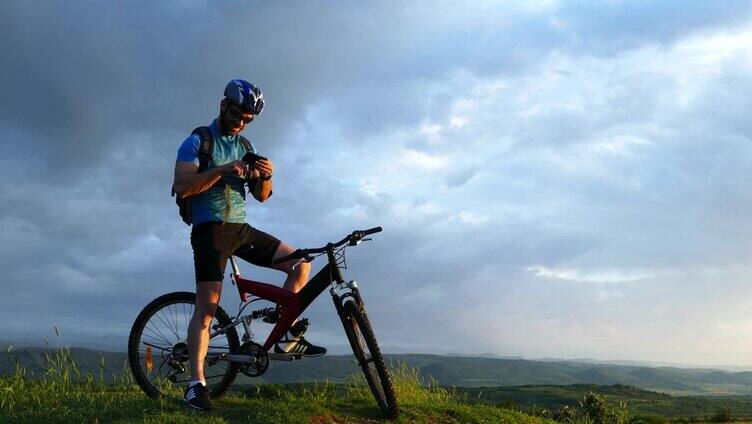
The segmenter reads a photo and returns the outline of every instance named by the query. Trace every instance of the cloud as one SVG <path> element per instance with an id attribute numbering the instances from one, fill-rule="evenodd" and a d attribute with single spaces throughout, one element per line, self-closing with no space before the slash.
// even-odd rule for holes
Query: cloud
<path id="1" fill-rule="evenodd" d="M 274 195 L 268 203 L 248 205 L 250 223 L 298 246 L 317 246 L 355 229 L 381 225 L 385 231 L 350 253 L 350 276 L 360 281 L 378 332 L 385 343 L 433 351 L 486 351 L 533 356 L 582 356 L 700 362 L 746 362 L 743 347 L 727 349 L 733 334 L 744 335 L 749 326 L 743 315 L 750 232 L 750 124 L 745 115 L 751 96 L 750 5 L 746 2 L 584 2 L 553 1 L 498 4 L 494 2 L 393 4 L 305 3 L 292 8 L 269 4 L 249 6 L 232 1 L 185 5 L 147 3 L 92 8 L 82 1 L 40 8 L 20 1 L 0 5 L 0 48 L 12 59 L 0 69 L 0 165 L 7 177 L 0 182 L 0 222 L 5 230 L 0 248 L 2 319 L 23 320 L 26 334 L 42 334 L 56 323 L 82 335 L 97 323 L 123 334 L 143 305 L 161 292 L 193 289 L 193 274 L 187 228 L 179 220 L 169 192 L 177 147 L 192 129 L 214 118 L 225 81 L 245 76 L 263 88 L 268 107 L 246 134 L 277 166 Z M 317 333 L 335 343 L 339 330 L 329 305 L 318 300 L 310 311 Z M 281 281 L 281 274 L 242 265 L 255 278 Z M 236 303 L 229 285 L 222 303 L 233 311 Z M 707 291 L 724 294 L 709 300 Z"/>

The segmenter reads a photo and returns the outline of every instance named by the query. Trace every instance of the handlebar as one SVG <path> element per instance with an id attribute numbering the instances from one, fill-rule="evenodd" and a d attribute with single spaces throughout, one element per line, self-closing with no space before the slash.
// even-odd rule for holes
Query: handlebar
<path id="1" fill-rule="evenodd" d="M 289 255 L 274 260 L 272 264 L 279 264 L 294 259 L 303 259 L 309 262 L 313 260 L 312 254 L 317 254 L 324 253 L 329 249 L 337 248 L 347 243 L 354 245 L 356 244 L 365 237 L 382 231 L 382 227 L 376 227 L 366 230 L 356 230 L 335 244 L 329 243 L 326 245 L 319 248 L 302 249 L 298 249 Z"/>
<path id="2" fill-rule="evenodd" d="M 380 227 L 375 227 L 367 230 L 363 230 L 362 232 L 362 236 L 366 236 L 372 234 L 377 233 L 382 231 L 382 227 L 378 226 Z"/>

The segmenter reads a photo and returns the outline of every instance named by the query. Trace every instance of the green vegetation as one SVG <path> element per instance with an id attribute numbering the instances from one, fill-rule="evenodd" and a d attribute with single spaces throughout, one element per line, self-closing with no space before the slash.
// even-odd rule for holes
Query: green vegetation
<path id="1" fill-rule="evenodd" d="M 117 423 L 327 423 L 358 423 L 383 422 L 380 411 L 364 381 L 357 374 L 345 385 L 316 384 L 291 387 L 276 385 L 247 386 L 220 399 L 215 412 L 204 414 L 188 411 L 180 400 L 181 390 L 177 387 L 169 389 L 169 395 L 157 400 L 149 399 L 131 382 L 127 373 L 123 373 L 114 384 L 110 384 L 104 373 L 105 363 L 100 364 L 102 372 L 97 375 L 81 373 L 67 348 L 47 353 L 43 378 L 28 378 L 25 369 L 18 364 L 15 373 L 0 378 L 0 422 L 25 423 L 79 423 L 84 422 Z M 431 423 L 500 423 L 543 424 L 550 420 L 491 405 L 472 405 L 461 402 L 457 394 L 435 386 L 424 387 L 417 371 L 402 367 L 394 371 L 394 379 L 401 410 L 400 422 Z"/>
<path id="2" fill-rule="evenodd" d="M 360 373 L 354 372 L 343 382 L 280 384 L 236 384 L 228 395 L 218 401 L 216 411 L 210 414 L 201 414 L 187 410 L 180 399 L 182 387 L 168 388 L 169 395 L 157 400 L 147 398 L 133 382 L 124 363 L 107 364 L 108 356 L 87 354 L 80 362 L 74 349 L 43 349 L 32 351 L 34 362 L 30 370 L 24 365 L 30 356 L 28 350 L 19 355 L 9 347 L 0 358 L 6 363 L 6 371 L 0 375 L 0 423 L 78 423 L 83 422 L 146 423 L 238 423 L 242 422 L 341 423 L 383 422 L 382 415 Z M 752 417 L 752 396 L 677 396 L 647 391 L 624 385 L 599 386 L 590 384 L 503 387 L 441 388 L 436 380 L 426 377 L 422 370 L 403 364 L 393 371 L 401 412 L 399 422 L 432 423 L 505 423 L 538 424 L 558 422 L 572 424 L 655 424 L 669 422 L 727 422 Z"/>
<path id="3" fill-rule="evenodd" d="M 565 386 L 533 386 L 460 388 L 456 391 L 474 402 L 511 407 L 530 412 L 539 410 L 556 411 L 575 408 L 591 393 L 599 396 L 612 405 L 625 405 L 625 410 L 629 415 L 642 417 L 646 420 L 655 420 L 658 416 L 663 422 L 667 419 L 693 421 L 725 422 L 734 419 L 752 419 L 752 397 L 735 395 L 713 396 L 676 396 L 643 390 L 630 386 L 619 385 L 603 386 L 588 384 L 576 384 Z"/>

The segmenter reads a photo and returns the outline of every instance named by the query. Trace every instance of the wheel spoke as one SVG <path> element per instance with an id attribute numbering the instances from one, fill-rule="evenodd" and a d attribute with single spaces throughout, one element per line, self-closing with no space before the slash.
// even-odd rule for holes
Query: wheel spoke
<path id="1" fill-rule="evenodd" d="M 183 310 L 184 321 L 186 332 L 186 340 L 187 338 L 188 331 L 189 325 L 189 320 L 188 316 L 189 316 L 186 310 L 186 306 L 184 302 L 182 305 L 181 303 Z M 191 311 L 191 315 L 192 317 L 192 313 Z"/>
<path id="2" fill-rule="evenodd" d="M 172 304 L 170 307 L 170 311 L 173 316 L 173 321 L 175 325 L 176 333 L 178 337 L 179 340 L 183 338 L 180 337 L 180 327 L 178 323 L 178 312 L 177 310 L 173 310 Z"/>
<path id="3" fill-rule="evenodd" d="M 195 309 L 195 300 L 176 297 L 175 301 L 167 301 L 153 308 L 149 315 L 141 319 L 140 334 L 135 335 L 136 344 L 131 347 L 134 356 L 131 360 L 134 373 L 138 374 L 137 381 L 148 394 L 159 393 L 165 381 L 168 385 L 188 383 L 193 375 L 185 344 L 188 337 L 188 331 Z M 209 355 L 204 362 L 204 374 L 212 394 L 223 392 L 236 373 L 237 368 L 229 361 L 217 361 L 209 365 Z M 218 354 L 232 352 L 239 347 L 234 328 L 230 328 L 210 339 L 208 348 Z M 218 325 L 227 326 L 226 313 L 213 317 L 210 327 Z M 147 360 L 147 352 L 151 357 Z"/>
<path id="4" fill-rule="evenodd" d="M 169 323 L 169 319 L 166 315 L 164 311 L 164 309 L 161 309 L 157 312 L 163 316 L 159 317 L 156 313 L 157 316 L 160 320 L 172 333 L 176 335 L 176 340 L 179 340 L 179 337 Z"/>
<path id="5" fill-rule="evenodd" d="M 149 329 L 153 334 L 158 335 L 168 344 L 172 344 L 169 340 L 162 332 L 158 327 L 156 328 L 151 328 L 157 323 L 152 323 L 150 322 L 146 324 Z"/>
<path id="6" fill-rule="evenodd" d="M 171 347 L 162 347 L 152 344 L 142 341 L 141 343 L 148 346 L 162 350 L 162 351 L 171 350 Z"/>
<path id="7" fill-rule="evenodd" d="M 143 337 L 147 337 L 156 341 L 160 342 L 164 342 L 170 345 L 169 341 L 165 340 L 165 339 L 160 337 L 158 338 L 153 336 L 149 334 L 142 334 L 142 343 L 143 341 Z"/>
<path id="8" fill-rule="evenodd" d="M 170 328 L 173 329 L 173 333 L 175 334 L 177 340 L 181 340 L 179 329 L 177 325 L 176 320 L 173 314 L 173 309 L 171 304 L 167 309 L 169 313 L 169 318 Z M 173 326 L 174 323 L 174 328 Z"/>
<path id="9" fill-rule="evenodd" d="M 181 339 L 180 338 L 176 325 L 174 325 L 174 319 L 172 311 L 172 305 L 168 305 L 163 311 L 166 310 L 166 317 L 168 321 L 169 327 L 172 332 L 176 337 L 177 340 Z"/>

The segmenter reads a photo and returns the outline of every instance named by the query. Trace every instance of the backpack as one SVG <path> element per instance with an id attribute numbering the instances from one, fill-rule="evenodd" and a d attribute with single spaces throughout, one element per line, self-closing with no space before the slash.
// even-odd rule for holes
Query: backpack
<path id="1" fill-rule="evenodd" d="M 205 126 L 194 129 L 191 133 L 191 135 L 199 134 L 201 142 L 198 155 L 199 161 L 198 173 L 204 171 L 213 158 L 213 153 L 214 141 L 210 129 Z M 172 194 L 179 209 L 179 214 L 183 221 L 188 225 L 192 225 L 191 206 L 191 196 L 183 198 L 178 197 L 173 186 L 172 190 Z M 250 141 L 241 135 L 238 136 L 247 153 L 253 151 Z"/>

